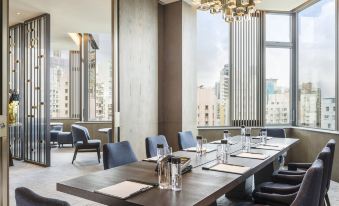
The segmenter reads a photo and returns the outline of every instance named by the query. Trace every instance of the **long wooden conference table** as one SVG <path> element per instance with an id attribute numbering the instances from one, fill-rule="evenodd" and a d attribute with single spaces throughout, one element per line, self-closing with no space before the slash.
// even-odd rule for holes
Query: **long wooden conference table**
<path id="1" fill-rule="evenodd" d="M 273 172 L 273 162 L 281 155 L 288 151 L 292 146 L 298 142 L 298 139 L 288 138 L 273 138 L 268 140 L 267 144 L 278 144 L 284 146 L 279 150 L 255 149 L 251 148 L 251 152 L 263 153 L 269 156 L 263 160 L 235 157 L 230 157 L 228 163 L 250 167 L 251 169 L 241 175 L 237 174 L 221 172 L 209 170 L 203 170 L 202 167 L 216 162 L 216 151 L 211 152 L 201 155 L 191 152 L 182 151 L 174 152 L 173 155 L 178 156 L 191 157 L 192 171 L 183 175 L 182 191 L 178 192 L 170 190 L 162 190 L 158 188 L 154 188 L 125 200 L 120 199 L 94 192 L 95 191 L 121 182 L 127 180 L 133 180 L 151 183 L 157 183 L 158 176 L 155 171 L 156 164 L 151 162 L 141 161 L 118 167 L 93 173 L 58 183 L 57 184 L 57 190 L 69 194 L 103 204 L 108 205 L 169 205 L 173 206 L 202 205 L 209 205 L 224 194 L 229 192 L 245 182 L 248 177 L 254 176 L 256 184 L 270 179 L 270 172 Z M 240 150 L 240 137 L 233 137 L 232 141 L 237 144 L 231 146 L 231 152 L 235 153 Z M 217 144 L 208 144 L 208 148 L 216 148 Z"/>

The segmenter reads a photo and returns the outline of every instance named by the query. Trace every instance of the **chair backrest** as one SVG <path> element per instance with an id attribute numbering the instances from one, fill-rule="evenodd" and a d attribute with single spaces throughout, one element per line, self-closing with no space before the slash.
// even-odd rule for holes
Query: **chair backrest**
<path id="1" fill-rule="evenodd" d="M 129 142 L 128 141 L 124 141 L 122 142 L 105 144 L 103 147 L 103 158 L 104 170 L 127 164 L 132 163 L 138 161 Z"/>
<path id="2" fill-rule="evenodd" d="M 107 134 L 109 142 L 113 142 L 113 141 L 112 137 L 113 138 L 112 131 L 111 127 L 109 130 L 108 128 Z"/>
<path id="3" fill-rule="evenodd" d="M 147 158 L 153 157 L 157 155 L 157 144 L 162 144 L 166 147 L 168 147 L 168 144 L 165 136 L 161 135 L 159 135 L 157 136 L 147 137 L 145 140 L 146 150 L 146 154 Z"/>
<path id="4" fill-rule="evenodd" d="M 329 172 L 329 176 L 327 184 L 327 190 L 328 190 L 330 186 L 330 182 L 332 174 L 333 165 L 334 159 L 335 148 L 336 142 L 334 139 L 331 139 L 327 144 L 326 146 L 330 148 L 331 152 L 330 163 Z"/>
<path id="5" fill-rule="evenodd" d="M 54 125 L 56 126 L 52 126 L 51 131 L 63 131 L 63 126 L 61 125 Z"/>
<path id="6" fill-rule="evenodd" d="M 324 202 L 325 195 L 327 191 L 327 186 L 329 178 L 330 180 L 329 174 L 330 176 L 330 167 L 331 151 L 329 147 L 325 147 L 319 154 L 317 158 L 323 161 L 323 173 L 321 187 L 320 195 L 319 200 L 319 205 L 322 206 Z"/>
<path id="7" fill-rule="evenodd" d="M 87 144 L 89 139 L 91 139 L 89 135 L 89 133 L 86 127 L 81 126 L 79 125 L 73 124 L 72 126 L 72 130 L 73 140 L 74 142 L 83 141 L 83 144 Z"/>
<path id="8" fill-rule="evenodd" d="M 318 206 L 319 202 L 320 195 L 321 189 L 321 185 L 323 173 L 323 161 L 319 159 L 317 159 L 307 171 L 304 177 L 299 190 L 295 199 L 292 203 L 291 206 Z"/>
<path id="9" fill-rule="evenodd" d="M 268 128 L 266 129 L 267 131 L 267 136 L 272 137 L 282 138 L 286 138 L 286 134 L 284 129 L 280 128 Z M 261 131 L 264 129 L 259 130 Z"/>
<path id="10" fill-rule="evenodd" d="M 27 188 L 21 187 L 15 189 L 15 193 L 16 205 L 19 206 L 48 206 L 70 206 L 70 204 L 64 201 L 59 200 L 50 198 L 43 197 L 35 193 L 29 189 Z"/>
<path id="11" fill-rule="evenodd" d="M 191 131 L 185 131 L 183 132 L 178 132 L 178 139 L 179 149 L 181 150 L 192 147 L 195 147 L 197 143 L 196 138 L 195 139 Z"/>

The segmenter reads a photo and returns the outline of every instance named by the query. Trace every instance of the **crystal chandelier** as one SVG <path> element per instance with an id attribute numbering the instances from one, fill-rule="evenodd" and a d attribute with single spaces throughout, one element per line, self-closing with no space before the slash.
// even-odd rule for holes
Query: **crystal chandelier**
<path id="1" fill-rule="evenodd" d="M 256 12 L 255 6 L 256 4 L 261 2 L 261 0 L 193 0 L 193 4 L 195 4 L 199 10 L 205 11 L 209 10 L 211 14 L 222 13 L 223 18 L 226 22 L 231 23 L 235 21 L 247 20 L 248 19 Z"/>

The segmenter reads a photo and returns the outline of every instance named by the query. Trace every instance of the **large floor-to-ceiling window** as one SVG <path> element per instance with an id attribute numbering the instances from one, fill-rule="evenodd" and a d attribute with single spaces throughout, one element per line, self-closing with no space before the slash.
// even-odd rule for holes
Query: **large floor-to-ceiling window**
<path id="1" fill-rule="evenodd" d="M 322 0 L 301 11 L 297 15 L 297 23 L 298 29 L 297 33 L 298 39 L 297 53 L 298 59 L 297 63 L 298 73 L 298 125 L 308 127 L 335 130 L 335 106 L 336 102 L 335 87 L 335 45 L 336 41 L 335 22 L 335 0 Z"/>
<path id="2" fill-rule="evenodd" d="M 230 76 L 229 53 L 229 44 L 230 40 L 229 31 L 229 24 L 225 22 L 220 14 L 212 15 L 209 12 L 199 11 L 197 13 L 197 58 L 196 60 L 198 80 L 197 115 L 197 126 L 230 126 Z"/>
<path id="3" fill-rule="evenodd" d="M 266 100 L 266 108 L 265 112 L 266 120 L 266 124 L 271 125 L 275 125 L 290 124 L 290 99 L 290 78 L 292 62 L 291 57 L 293 43 L 292 42 L 292 18 L 290 14 L 274 13 L 269 13 L 264 16 L 266 21 L 265 34 L 265 58 L 266 90 L 265 94 Z"/>

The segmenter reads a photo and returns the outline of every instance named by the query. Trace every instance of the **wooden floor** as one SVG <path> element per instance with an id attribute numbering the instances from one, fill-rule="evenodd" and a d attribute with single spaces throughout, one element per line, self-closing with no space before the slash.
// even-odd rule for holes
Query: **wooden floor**
<path id="1" fill-rule="evenodd" d="M 72 166 L 71 162 L 74 149 L 72 148 L 52 148 L 51 157 L 51 167 L 47 168 L 37 166 L 19 161 L 14 162 L 15 166 L 10 168 L 10 206 L 15 205 L 15 199 L 14 192 L 15 188 L 23 186 L 31 189 L 41 195 L 61 199 L 67 201 L 72 205 L 79 206 L 97 205 L 99 206 L 100 204 L 92 202 L 56 191 L 56 183 L 65 180 L 70 179 L 96 171 L 103 170 L 103 165 L 98 163 L 96 153 L 78 153 L 77 159 Z M 339 183 L 332 182 L 329 194 L 332 205 L 336 205 L 339 206 Z M 218 201 L 218 205 L 233 205 L 225 198 L 220 198 Z"/>

